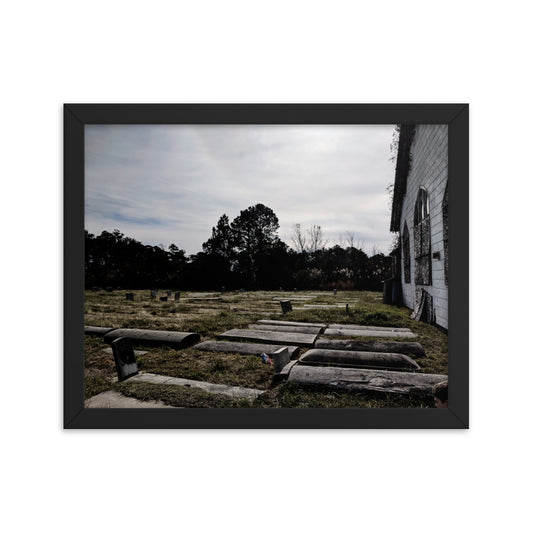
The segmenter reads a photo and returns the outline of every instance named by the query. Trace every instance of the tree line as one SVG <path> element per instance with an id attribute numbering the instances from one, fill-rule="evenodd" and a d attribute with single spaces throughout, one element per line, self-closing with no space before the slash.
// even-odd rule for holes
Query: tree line
<path id="1" fill-rule="evenodd" d="M 381 290 L 383 281 L 390 277 L 391 258 L 380 253 L 369 256 L 361 249 L 350 243 L 346 246 L 335 245 L 326 249 L 320 226 L 313 226 L 308 232 L 308 239 L 304 238 L 298 225 L 294 227 L 293 243 L 300 243 L 292 249 L 278 238 L 279 221 L 273 210 L 261 203 L 243 210 L 231 223 L 226 214 L 221 216 L 209 239 L 203 243 L 201 252 L 189 256 L 172 243 L 166 251 L 163 246 L 150 246 L 125 236 L 117 228 L 113 232 L 103 231 L 98 237 L 85 231 L 85 288 L 106 287 L 135 289 L 162 288 L 189 290 L 237 290 L 241 288 L 252 290 L 332 289 Z"/>

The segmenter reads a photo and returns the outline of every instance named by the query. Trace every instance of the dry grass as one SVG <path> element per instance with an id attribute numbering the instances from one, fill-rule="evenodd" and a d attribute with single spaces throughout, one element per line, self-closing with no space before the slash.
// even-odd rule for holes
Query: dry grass
<path id="1" fill-rule="evenodd" d="M 447 373 L 447 335 L 433 326 L 411 320 L 409 309 L 384 305 L 380 294 L 366 291 L 338 291 L 337 297 L 331 292 L 306 291 L 300 292 L 271 292 L 265 291 L 206 294 L 205 298 L 219 297 L 218 300 L 187 300 L 202 296 L 198 293 L 183 292 L 179 301 L 162 302 L 150 299 L 150 290 L 136 291 L 122 291 L 108 292 L 85 291 L 85 325 L 109 327 L 122 327 L 194 332 L 201 335 L 201 340 L 215 339 L 217 335 L 229 329 L 240 328 L 264 318 L 309 322 L 344 323 L 411 328 L 426 351 L 426 358 L 416 359 L 425 373 Z M 272 367 L 262 364 L 258 356 L 203 352 L 190 348 L 178 351 L 163 346 L 149 349 L 148 353 L 137 358 L 139 369 L 147 372 L 230 385 L 263 389 L 268 391 L 252 404 L 256 407 L 429 407 L 432 403 L 426 399 L 400 397 L 396 395 L 338 392 L 316 388 L 305 388 L 292 383 L 279 384 L 274 381 Z M 173 405 L 192 407 L 243 407 L 243 402 L 229 402 L 217 397 L 207 400 L 208 393 L 194 394 L 184 403 L 184 390 L 173 393 L 160 385 L 145 386 L 114 382 L 116 374 L 112 355 L 102 353 L 106 345 L 100 337 L 85 336 L 85 358 L 86 398 L 113 387 L 141 399 L 162 399 Z M 349 303 L 349 314 L 344 307 L 299 310 L 283 315 L 277 297 L 293 298 L 293 307 L 309 304 L 326 304 Z M 134 292 L 134 301 L 125 300 L 125 292 Z M 309 296 L 309 300 L 299 303 L 294 297 Z"/>

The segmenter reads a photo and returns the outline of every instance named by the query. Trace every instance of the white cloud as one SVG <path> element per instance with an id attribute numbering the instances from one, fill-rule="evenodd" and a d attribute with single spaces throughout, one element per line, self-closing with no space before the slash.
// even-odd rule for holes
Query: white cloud
<path id="1" fill-rule="evenodd" d="M 337 240 L 338 234 L 347 231 L 354 232 L 357 240 L 365 240 L 369 252 L 374 246 L 387 253 L 390 241 L 387 186 L 395 178 L 389 150 L 393 126 L 298 125 L 156 126 L 113 126 L 91 125 L 86 127 L 86 228 L 92 233 L 119 228 L 124 234 L 147 244 L 175 244 L 192 254 L 198 252 L 221 215 L 225 213 L 232 219 L 249 206 L 262 203 L 272 208 L 280 220 L 280 237 L 290 245 L 291 224 L 300 223 L 304 229 L 314 224 L 321 225 L 330 242 Z"/>

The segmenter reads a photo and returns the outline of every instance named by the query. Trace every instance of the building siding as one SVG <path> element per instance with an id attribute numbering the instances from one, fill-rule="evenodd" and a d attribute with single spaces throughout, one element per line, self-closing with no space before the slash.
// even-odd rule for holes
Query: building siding
<path id="1" fill-rule="evenodd" d="M 409 231 L 410 265 L 411 283 L 405 283 L 404 262 L 402 260 L 402 286 L 405 305 L 414 310 L 416 298 L 414 247 L 414 209 L 420 187 L 424 187 L 428 193 L 429 201 L 429 212 L 431 227 L 431 254 L 432 284 L 419 286 L 428 292 L 433 298 L 434 315 L 437 324 L 448 329 L 448 288 L 445 282 L 444 261 L 444 233 L 443 228 L 442 205 L 448 178 L 448 125 L 417 125 L 411 147 L 411 167 L 407 178 L 406 191 L 402 206 L 400 227 L 402 232 L 406 222 Z M 433 259 L 434 252 L 440 252 L 440 259 Z"/>

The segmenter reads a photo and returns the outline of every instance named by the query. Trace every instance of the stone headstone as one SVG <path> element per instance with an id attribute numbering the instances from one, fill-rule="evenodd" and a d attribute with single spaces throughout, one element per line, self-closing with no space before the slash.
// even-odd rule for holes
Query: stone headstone
<path id="1" fill-rule="evenodd" d="M 167 298 L 170 299 L 172 295 L 172 291 L 171 290 L 167 290 Z"/>
<path id="2" fill-rule="evenodd" d="M 133 301 L 134 299 L 134 293 L 126 293 L 126 300 L 128 300 Z"/>
<path id="3" fill-rule="evenodd" d="M 151 298 L 154 299 L 156 298 L 158 294 L 158 290 L 156 289 L 151 289 Z"/>
<path id="4" fill-rule="evenodd" d="M 292 307 L 291 302 L 290 300 L 281 300 L 280 303 L 283 315 L 284 314 L 285 314 L 292 311 Z"/>
<path id="5" fill-rule="evenodd" d="M 159 301 L 166 302 L 168 299 L 168 297 L 164 296 L 163 298 L 163 296 L 159 298 L 161 300 Z"/>
<path id="6" fill-rule="evenodd" d="M 226 293 L 225 292 L 225 286 L 222 286 L 221 291 L 222 294 Z"/>
<path id="7" fill-rule="evenodd" d="M 334 296 L 338 295 L 337 294 L 337 289 L 334 289 Z"/>
<path id="8" fill-rule="evenodd" d="M 346 309 L 345 307 L 346 314 L 349 314 L 349 304 L 346 304 Z"/>
<path id="9" fill-rule="evenodd" d="M 287 347 L 282 347 L 271 354 L 271 358 L 273 359 L 274 365 L 274 370 L 275 374 L 279 374 L 284 367 L 290 362 L 290 355 Z"/>
<path id="10" fill-rule="evenodd" d="M 138 373 L 138 369 L 131 340 L 127 338 L 119 337 L 111 342 L 111 346 L 115 362 L 117 372 L 119 381 L 122 381 Z"/>
<path id="11" fill-rule="evenodd" d="M 175 296 L 174 297 L 176 301 L 180 299 L 180 292 L 175 292 Z"/>

